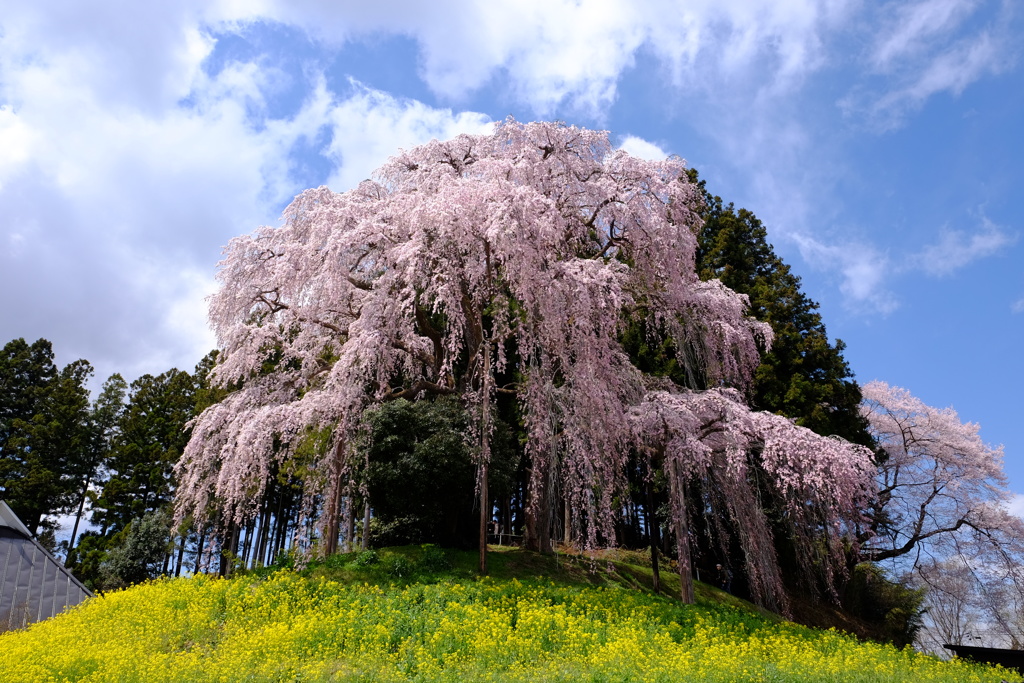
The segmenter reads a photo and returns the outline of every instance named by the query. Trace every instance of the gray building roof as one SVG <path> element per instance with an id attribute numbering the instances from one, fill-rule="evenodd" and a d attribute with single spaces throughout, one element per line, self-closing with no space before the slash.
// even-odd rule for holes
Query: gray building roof
<path id="1" fill-rule="evenodd" d="M 0 501 L 0 631 L 21 628 L 31 623 L 52 617 L 70 606 L 76 605 L 92 595 L 65 567 L 32 538 L 28 530 L 5 502 Z"/>

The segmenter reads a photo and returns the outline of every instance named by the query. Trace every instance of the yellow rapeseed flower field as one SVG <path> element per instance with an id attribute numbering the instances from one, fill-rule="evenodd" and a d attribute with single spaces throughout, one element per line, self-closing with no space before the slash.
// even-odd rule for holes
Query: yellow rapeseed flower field
<path id="1" fill-rule="evenodd" d="M 525 681 L 680 682 L 894 681 L 980 683 L 1021 679 L 1006 672 L 956 661 L 946 662 L 909 650 L 862 642 L 833 631 L 815 631 L 793 624 L 770 623 L 731 608 L 686 607 L 634 591 L 481 580 L 391 587 L 343 584 L 282 571 L 264 578 L 244 577 L 228 580 L 205 577 L 157 581 L 89 600 L 60 617 L 0 636 L 0 678 L 6 683 L 80 682 L 119 683 L 274 681 Z"/>

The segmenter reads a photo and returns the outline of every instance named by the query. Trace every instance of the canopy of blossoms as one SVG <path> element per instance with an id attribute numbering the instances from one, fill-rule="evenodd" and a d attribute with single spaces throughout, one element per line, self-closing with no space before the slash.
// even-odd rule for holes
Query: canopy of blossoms
<path id="1" fill-rule="evenodd" d="M 456 393 L 473 416 L 484 490 L 494 403 L 500 394 L 514 395 L 520 406 L 531 473 L 531 506 L 543 506 L 550 483 L 557 480 L 581 517 L 585 539 L 609 538 L 626 462 L 636 452 L 669 474 L 682 573 L 689 579 L 686 493 L 695 482 L 715 480 L 745 551 L 752 589 L 765 603 L 778 602 L 782 585 L 767 523 L 752 492 L 754 470 L 812 531 L 834 540 L 841 522 L 855 516 L 871 483 L 872 465 L 866 449 L 814 434 L 777 416 L 751 412 L 742 399 L 762 346 L 770 345 L 771 329 L 745 315 L 747 300 L 714 280 L 700 281 L 694 263 L 700 197 L 681 160 L 643 161 L 611 147 L 607 133 L 551 123 L 519 123 L 509 119 L 487 136 L 462 136 L 400 152 L 357 188 L 340 194 L 325 188 L 306 191 L 286 210 L 283 224 L 231 240 L 219 269 L 220 290 L 210 300 L 210 318 L 222 351 L 214 380 L 234 390 L 196 419 L 191 441 L 179 464 L 179 513 L 244 521 L 253 515 L 271 473 L 295 460 L 304 437 L 329 430 L 329 447 L 317 449 L 305 484 L 310 513 L 329 536 L 352 460 L 354 438 L 366 408 L 393 399 Z M 621 342 L 623 330 L 640 319 L 652 341 L 668 339 L 691 381 L 687 387 L 646 376 L 635 367 Z"/>

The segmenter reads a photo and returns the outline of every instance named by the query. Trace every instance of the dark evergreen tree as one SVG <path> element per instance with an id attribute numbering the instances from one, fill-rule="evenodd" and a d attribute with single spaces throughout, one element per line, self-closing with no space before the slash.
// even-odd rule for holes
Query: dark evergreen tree
<path id="1" fill-rule="evenodd" d="M 28 449 L 33 419 L 44 410 L 46 395 L 57 374 L 50 342 L 42 338 L 30 345 L 22 338 L 6 343 L 0 356 L 0 497 L 6 501 L 34 534 L 48 505 L 37 486 L 52 478 L 53 474 L 48 468 L 45 473 L 32 474 L 32 470 L 39 464 Z"/>
<path id="2" fill-rule="evenodd" d="M 173 467 L 188 440 L 186 424 L 194 414 L 196 385 L 193 376 L 186 372 L 172 369 L 158 376 L 144 375 L 131 383 L 129 399 L 107 464 L 110 474 L 94 506 L 93 522 L 101 527 L 101 534 L 120 531 L 132 520 L 170 504 L 174 490 L 172 478 Z"/>
<path id="3" fill-rule="evenodd" d="M 431 542 L 450 547 L 475 547 L 478 541 L 478 513 L 474 513 L 475 503 L 474 492 L 478 474 L 468 438 L 469 420 L 458 399 L 443 397 L 433 400 L 411 401 L 400 399 L 385 404 L 367 415 L 368 430 L 364 447 L 366 456 L 363 474 L 373 513 L 370 539 L 376 546 Z M 519 465 L 514 433 L 500 417 L 495 420 L 491 437 L 492 460 L 488 476 L 492 509 L 510 495 Z"/>
<path id="4" fill-rule="evenodd" d="M 161 570 L 180 572 L 187 555 L 196 567 L 202 551 L 200 547 L 209 537 L 210 529 L 193 529 L 186 523 L 172 530 L 169 509 L 174 493 L 173 467 L 189 437 L 186 426 L 197 411 L 221 399 L 223 390 L 210 391 L 207 378 L 217 355 L 212 351 L 197 366 L 193 375 L 175 368 L 157 376 L 143 375 L 128 386 L 119 375 L 111 376 L 93 406 L 91 423 L 95 452 L 102 466 L 102 476 L 92 479 L 98 486 L 98 492 L 89 492 L 92 501 L 92 523 L 100 528 L 83 534 L 78 546 L 68 557 L 68 564 L 87 585 L 98 588 L 111 587 L 153 575 L 152 564 L 158 560 L 149 558 L 144 571 L 132 564 L 139 553 L 140 543 L 148 548 L 160 547 Z M 164 527 L 157 533 L 158 522 Z"/>
<path id="5" fill-rule="evenodd" d="M 58 371 L 53 362 L 51 343 L 41 338 L 29 346 L 22 338 L 8 342 L 0 356 L 0 497 L 6 500 L 33 534 L 52 527 L 46 516 L 68 511 L 76 502 L 81 480 L 88 475 L 90 464 L 89 396 L 85 385 L 94 370 L 87 361 L 77 360 Z"/>
<path id="6" fill-rule="evenodd" d="M 222 387 L 212 387 L 210 381 L 210 374 L 216 365 L 219 352 L 213 349 L 197 363 L 192 376 L 194 388 L 194 397 L 193 414 L 197 415 L 211 405 L 219 402 L 230 392 Z"/>

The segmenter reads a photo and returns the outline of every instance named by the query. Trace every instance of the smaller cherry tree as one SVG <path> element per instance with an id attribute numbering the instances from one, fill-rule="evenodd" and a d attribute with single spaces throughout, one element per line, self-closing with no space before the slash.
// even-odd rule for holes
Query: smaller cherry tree
<path id="1" fill-rule="evenodd" d="M 990 644 L 1019 643 L 1024 600 L 1024 573 L 1019 569 L 1024 558 L 1024 521 L 1009 512 L 1010 495 L 1002 465 L 1003 447 L 992 448 L 981 439 L 978 424 L 962 422 L 954 409 L 930 407 L 904 389 L 876 381 L 863 386 L 862 412 L 879 447 L 877 455 L 878 493 L 869 514 L 870 526 L 862 532 L 862 556 L 875 562 L 890 561 L 909 583 L 927 589 L 925 627 L 921 635 L 923 645 L 932 645 L 928 639 L 956 642 L 984 631 Z M 994 642 L 989 636 L 999 632 L 1003 642 Z"/>
<path id="2" fill-rule="evenodd" d="M 914 571 L 912 582 L 925 590 L 925 607 L 922 628 L 918 635 L 918 643 L 922 649 L 940 653 L 944 644 L 991 647 L 1004 647 L 1016 650 L 1024 649 L 1024 593 L 1021 589 L 1024 582 L 1024 570 L 1019 565 L 993 564 L 977 561 L 976 557 L 966 554 L 957 554 L 941 560 L 929 559 L 918 564 Z"/>
<path id="3" fill-rule="evenodd" d="M 874 380 L 862 387 L 862 412 L 879 447 L 877 458 L 878 492 L 870 515 L 871 525 L 864 535 L 863 555 L 874 562 L 909 556 L 915 564 L 921 555 L 948 556 L 970 549 L 972 553 L 996 557 L 1019 557 L 1024 547 L 1024 521 L 1008 512 L 1010 497 L 1002 465 L 1003 451 L 985 444 L 979 434 L 979 424 L 962 422 L 953 408 L 938 409 L 927 405 L 904 389 Z"/>

